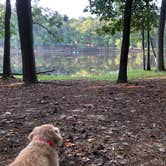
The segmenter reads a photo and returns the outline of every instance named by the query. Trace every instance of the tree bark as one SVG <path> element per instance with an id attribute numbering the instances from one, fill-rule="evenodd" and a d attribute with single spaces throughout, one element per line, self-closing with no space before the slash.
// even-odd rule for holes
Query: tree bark
<path id="1" fill-rule="evenodd" d="M 11 70 L 10 54 L 10 27 L 11 11 L 11 5 L 10 0 L 6 0 L 6 5 L 5 20 L 5 31 L 4 46 L 4 50 L 3 65 L 3 72 L 2 77 L 5 79 L 11 77 L 12 77 Z"/>
<path id="2" fill-rule="evenodd" d="M 150 35 L 150 40 L 151 46 L 153 53 L 154 57 L 156 58 L 157 57 L 156 54 L 154 46 L 152 37 Z"/>
<path id="3" fill-rule="evenodd" d="M 165 27 L 166 15 L 166 0 L 162 0 L 160 15 L 159 23 L 158 34 L 158 47 L 157 62 L 157 71 L 163 71 L 165 70 L 164 59 L 164 31 Z"/>
<path id="4" fill-rule="evenodd" d="M 147 30 L 147 70 L 151 70 L 150 57 L 150 32 L 151 31 Z"/>
<path id="5" fill-rule="evenodd" d="M 127 70 L 128 56 L 130 41 L 130 26 L 131 18 L 132 2 L 134 1 L 130 0 L 126 0 L 125 7 L 124 15 L 123 32 L 123 36 L 121 50 L 120 61 L 120 65 L 119 74 L 117 82 L 120 83 L 126 83 L 127 81 Z"/>
<path id="6" fill-rule="evenodd" d="M 146 62 L 145 49 L 145 41 L 144 43 L 145 39 L 145 35 L 144 28 L 142 28 L 142 33 L 141 31 L 142 37 L 142 47 L 143 61 L 143 70 L 146 70 Z"/>
<path id="7" fill-rule="evenodd" d="M 157 59 L 155 58 L 157 58 L 154 46 L 152 37 L 150 35 L 150 42 L 153 53 L 154 58 L 155 62 L 155 65 L 157 69 Z"/>
<path id="8" fill-rule="evenodd" d="M 33 45 L 33 40 L 32 21 L 32 17 L 31 4 L 31 0 L 16 0 L 16 4 L 18 19 L 19 30 L 21 47 L 22 56 L 23 70 L 23 81 L 26 83 L 36 83 L 37 81 L 36 70 L 35 65 L 35 61 Z"/>

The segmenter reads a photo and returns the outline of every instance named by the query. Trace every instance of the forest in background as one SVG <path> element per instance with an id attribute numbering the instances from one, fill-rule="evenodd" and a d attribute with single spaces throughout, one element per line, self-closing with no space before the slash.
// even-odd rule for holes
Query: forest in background
<path id="1" fill-rule="evenodd" d="M 100 73 L 96 70 L 101 63 L 108 72 L 120 70 L 120 76 L 124 75 L 125 79 L 121 82 L 127 82 L 127 64 L 129 70 L 131 66 L 141 66 L 145 70 L 151 70 L 152 67 L 159 71 L 165 70 L 164 63 L 164 42 L 160 42 L 165 38 L 165 33 L 159 35 L 159 24 L 162 20 L 162 27 L 164 18 L 160 12 L 164 11 L 164 7 L 159 8 L 157 1 L 148 1 L 144 0 L 140 1 L 128 1 L 124 2 L 114 1 L 101 1 L 89 0 L 89 6 L 85 7 L 85 12 L 89 11 L 97 17 L 92 17 L 73 19 L 68 18 L 66 15 L 61 15 L 57 12 L 47 8 L 42 7 L 38 5 L 39 0 L 34 0 L 32 4 L 32 14 L 33 34 L 34 42 L 33 44 L 36 57 L 37 70 L 40 68 L 46 69 L 54 68 L 55 72 L 54 74 L 74 74 L 80 71 Z M 16 67 L 21 71 L 21 67 L 17 65 L 18 64 L 22 64 L 18 57 L 20 57 L 20 45 L 19 43 L 17 23 L 17 16 L 15 7 L 13 7 L 11 11 L 11 47 L 17 55 L 17 64 L 11 64 Z M 4 20 L 9 12 L 8 8 L 10 0 L 5 5 L 1 4 L 1 19 Z M 83 68 L 73 69 L 73 66 L 77 66 L 79 64 L 85 67 Z M 85 61 L 89 65 L 84 64 L 82 65 L 83 57 L 88 57 Z M 97 59 L 91 57 L 93 55 L 102 57 Z M 69 69 L 63 69 L 63 66 L 69 66 Z M 107 60 L 102 64 L 100 59 L 101 59 Z M 56 66 L 55 62 L 59 62 L 59 67 Z M 165 32 L 163 28 L 160 28 L 161 32 Z M 97 64 L 94 70 L 94 61 Z M 71 58 L 74 63 L 67 65 L 71 62 Z M 118 66 L 120 66 L 115 68 L 112 64 Z M 128 64 L 128 54 L 130 59 Z M 3 22 L 2 25 L 2 30 L 7 28 L 3 28 Z M 111 59 L 115 54 L 114 60 Z M 163 0 L 162 5 L 163 6 L 165 5 Z M 63 73 L 62 70 L 68 70 Z M 43 53 L 44 57 L 40 57 Z M 57 58 L 57 55 L 62 58 Z M 62 69 L 59 73 L 59 68 Z M 41 52 L 42 49 L 45 52 Z M 159 22 L 159 17 L 161 21 Z"/>
<path id="2" fill-rule="evenodd" d="M 84 17 L 86 18 L 81 17 L 76 19 L 71 19 L 67 17 L 69 16 L 59 14 L 59 13 L 48 8 L 40 7 L 37 2 L 33 4 L 32 8 L 33 14 L 33 22 L 34 44 L 36 46 L 44 46 L 67 45 L 84 45 L 93 47 L 94 46 L 115 46 L 120 48 L 121 44 L 122 33 L 119 25 L 117 29 L 119 22 L 111 26 L 111 22 L 102 21 L 97 17 Z M 11 41 L 12 39 L 11 46 L 18 49 L 19 41 L 16 10 L 15 7 L 12 7 L 11 27 Z M 141 33 L 139 29 L 133 28 L 131 34 L 131 48 L 142 48 L 141 41 Z M 4 36 L 4 27 L 5 5 L 0 1 L 0 30 L 1 46 L 3 46 Z M 155 48 L 157 41 L 157 25 L 151 29 L 151 38 Z M 156 19 L 154 23 L 155 25 L 157 21 L 159 16 L 159 8 L 156 12 Z M 109 32 L 107 31 L 109 27 Z M 166 38 L 166 32 L 165 35 Z M 165 45 L 166 48 L 166 42 Z M 146 33 L 145 36 L 146 38 Z"/>

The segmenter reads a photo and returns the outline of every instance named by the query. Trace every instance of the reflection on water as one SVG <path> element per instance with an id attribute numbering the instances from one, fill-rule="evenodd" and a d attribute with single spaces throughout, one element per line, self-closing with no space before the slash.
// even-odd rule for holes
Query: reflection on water
<path id="1" fill-rule="evenodd" d="M 86 73 L 99 74 L 109 72 L 117 71 L 119 67 L 120 50 L 116 48 L 108 47 L 110 48 L 92 47 L 86 47 L 66 46 L 57 46 L 53 47 L 41 47 L 35 48 L 36 62 L 37 70 L 40 71 L 44 71 L 52 69 L 55 69 L 54 74 L 58 75 L 69 74 L 69 75 L 78 73 L 84 71 L 88 72 Z M 129 54 L 128 69 L 142 69 L 143 63 L 141 49 L 131 49 Z M 21 73 L 22 69 L 21 64 L 21 57 L 20 50 L 16 49 L 12 49 L 11 52 L 12 66 L 12 70 L 16 73 Z M 1 61 L 0 68 L 2 72 L 2 56 L 0 56 Z M 152 60 L 152 65 L 154 65 L 153 57 Z M 3 53 L 0 54 L 3 55 Z M 3 51 L 2 49 L 1 52 Z"/>

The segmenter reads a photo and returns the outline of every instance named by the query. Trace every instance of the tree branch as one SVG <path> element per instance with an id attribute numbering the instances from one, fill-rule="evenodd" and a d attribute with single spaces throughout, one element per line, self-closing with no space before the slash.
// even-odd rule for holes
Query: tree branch
<path id="1" fill-rule="evenodd" d="M 50 70 L 41 72 L 37 72 L 36 74 L 44 74 L 49 73 L 55 71 L 55 69 Z M 12 75 L 24 75 L 21 73 L 12 73 Z M 2 73 L 0 73 L 0 76 L 2 76 Z"/>
<path id="2" fill-rule="evenodd" d="M 47 33 L 53 37 L 53 38 L 57 40 L 57 36 L 56 36 L 45 26 L 44 25 L 37 22 L 33 22 L 34 25 L 38 25 L 47 31 Z"/>

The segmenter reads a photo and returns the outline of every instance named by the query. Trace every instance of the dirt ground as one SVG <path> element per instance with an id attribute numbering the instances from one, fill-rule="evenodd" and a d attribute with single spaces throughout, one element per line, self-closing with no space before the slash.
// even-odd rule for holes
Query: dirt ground
<path id="1" fill-rule="evenodd" d="M 92 81 L 65 81 L 45 82 L 29 86 L 24 85 L 18 81 L 6 81 L 0 80 L 0 166 L 5 166 L 13 160 L 22 148 L 28 144 L 27 135 L 35 126 L 47 123 L 52 123 L 60 128 L 64 141 L 63 145 L 59 151 L 61 166 L 149 166 L 166 166 L 166 79 L 158 80 L 139 81 L 128 84 L 113 84 L 107 81 L 98 82 Z"/>

